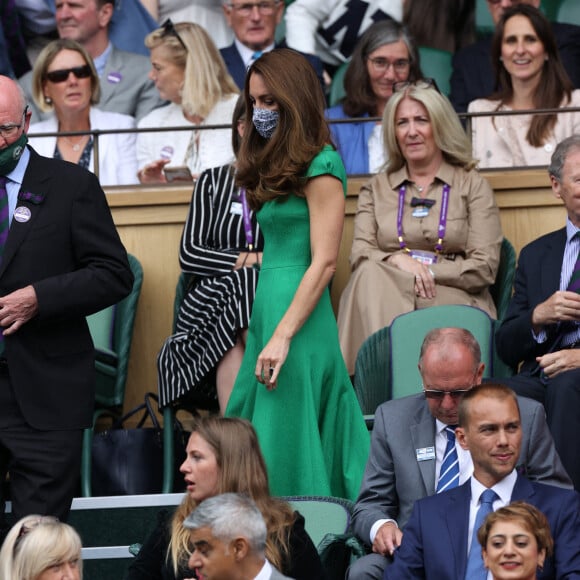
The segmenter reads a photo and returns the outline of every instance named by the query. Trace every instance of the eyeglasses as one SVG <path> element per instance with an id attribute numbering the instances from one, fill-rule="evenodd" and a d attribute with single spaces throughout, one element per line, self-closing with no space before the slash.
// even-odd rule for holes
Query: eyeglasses
<path id="1" fill-rule="evenodd" d="M 91 77 L 92 71 L 90 65 L 82 65 L 84 66 L 75 67 L 67 69 L 61 69 L 53 71 L 46 72 L 45 75 L 46 79 L 53 83 L 61 83 L 66 81 L 71 73 L 78 79 L 82 79 Z"/>
<path id="2" fill-rule="evenodd" d="M 13 123 L 0 126 L 0 135 L 4 140 L 9 139 L 14 136 L 15 136 L 19 129 L 23 126 L 25 117 L 28 110 L 28 106 L 26 106 L 22 115 L 22 122 L 19 124 L 15 124 Z"/>
<path id="3" fill-rule="evenodd" d="M 406 71 L 409 67 L 410 63 L 409 59 L 398 59 L 394 61 L 389 61 L 388 59 L 381 57 L 376 57 L 372 58 L 368 57 L 367 59 L 371 64 L 374 69 L 377 73 L 384 73 L 392 66 L 395 72 L 402 73 Z"/>
<path id="4" fill-rule="evenodd" d="M 458 400 L 464 395 L 471 390 L 473 386 L 470 386 L 465 388 L 446 391 L 446 390 L 424 388 L 423 391 L 426 398 L 427 399 L 440 401 L 443 400 L 446 395 L 448 395 L 454 400 Z"/>
<path id="5" fill-rule="evenodd" d="M 425 89 L 434 88 L 439 94 L 440 91 L 434 78 L 424 78 L 416 81 L 403 81 L 397 82 L 393 84 L 393 92 L 400 92 L 413 87 L 421 89 Z"/>
<path id="6" fill-rule="evenodd" d="M 249 17 L 252 13 L 254 8 L 257 8 L 259 13 L 262 15 L 267 16 L 273 15 L 280 1 L 276 0 L 274 1 L 264 1 L 251 3 L 235 4 L 229 4 L 229 8 L 237 12 L 241 17 Z"/>
<path id="7" fill-rule="evenodd" d="M 59 518 L 52 516 L 41 516 L 36 519 L 26 523 L 22 525 L 19 532 L 14 544 L 14 550 L 15 552 L 22 539 L 26 535 L 39 526 L 44 524 L 51 523 L 59 523 Z"/>
<path id="8" fill-rule="evenodd" d="M 169 18 L 162 24 L 161 28 L 163 29 L 161 36 L 162 38 L 168 36 L 174 36 L 179 42 L 186 52 L 188 51 L 187 47 L 183 40 L 180 36 L 175 27 L 171 19 Z"/>

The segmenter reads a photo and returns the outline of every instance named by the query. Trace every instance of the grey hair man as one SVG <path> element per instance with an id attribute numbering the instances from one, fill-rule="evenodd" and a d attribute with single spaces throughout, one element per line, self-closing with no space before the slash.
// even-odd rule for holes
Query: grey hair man
<path id="1" fill-rule="evenodd" d="M 190 530 L 190 542 L 192 551 L 188 565 L 206 580 L 252 580 L 258 578 L 266 580 L 282 580 L 288 578 L 276 570 L 265 557 L 265 551 L 267 531 L 263 517 L 253 500 L 243 494 L 227 493 L 206 499 L 184 520 L 184 527 Z"/>

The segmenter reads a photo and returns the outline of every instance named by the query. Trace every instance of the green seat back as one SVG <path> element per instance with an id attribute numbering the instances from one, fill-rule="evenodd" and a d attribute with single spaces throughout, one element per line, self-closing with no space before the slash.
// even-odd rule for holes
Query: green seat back
<path id="1" fill-rule="evenodd" d="M 334 74 L 330 88 L 329 101 L 329 106 L 333 106 L 337 104 L 345 95 L 344 82 L 344 77 L 346 70 L 348 67 L 349 62 L 348 61 L 339 66 L 339 67 Z"/>
<path id="2" fill-rule="evenodd" d="M 327 533 L 338 534 L 344 534 L 349 530 L 352 510 L 352 503 L 346 500 L 338 498 L 317 496 L 292 496 L 282 498 L 289 502 L 292 506 L 294 510 L 298 511 L 305 519 L 305 528 L 315 546 L 319 545 L 323 538 Z"/>
<path id="3" fill-rule="evenodd" d="M 418 48 L 420 59 L 421 69 L 425 77 L 434 78 L 441 93 L 447 96 L 450 94 L 450 79 L 452 71 L 452 53 L 448 51 L 437 49 L 430 47 L 420 46 Z"/>
<path id="4" fill-rule="evenodd" d="M 497 319 L 502 321 L 505 316 L 511 298 L 516 266 L 516 256 L 515 251 L 511 243 L 505 237 L 501 244 L 500 258 L 498 270 L 494 284 L 490 288 L 490 292 L 497 310 Z"/>
<path id="5" fill-rule="evenodd" d="M 389 371 L 390 367 L 389 328 L 385 327 L 367 338 L 361 347 L 356 358 L 355 369 L 354 387 L 363 415 L 373 415 L 378 405 L 391 398 L 391 393 L 389 377 Z"/>
<path id="6" fill-rule="evenodd" d="M 580 0 L 563 0 L 560 5 L 558 11 L 556 20 L 559 22 L 571 24 L 580 25 Z"/>
<path id="7" fill-rule="evenodd" d="M 107 350 L 111 351 L 113 348 L 114 328 L 115 304 L 105 309 L 86 317 L 93 342 L 96 349 Z"/>
<path id="8" fill-rule="evenodd" d="M 492 377 L 493 369 L 493 321 L 483 310 L 465 305 L 442 305 L 418 310 L 401 315 L 395 318 L 390 326 L 391 370 L 391 398 L 395 399 L 421 391 L 422 380 L 418 370 L 418 363 L 421 345 L 425 336 L 430 329 L 453 326 L 465 328 L 471 332 L 480 344 L 482 360 L 485 364 L 484 377 Z"/>
<path id="9" fill-rule="evenodd" d="M 476 6 L 475 19 L 477 36 L 480 37 L 492 34 L 494 33 L 495 27 L 491 15 L 487 6 L 487 0 L 476 0 Z"/>

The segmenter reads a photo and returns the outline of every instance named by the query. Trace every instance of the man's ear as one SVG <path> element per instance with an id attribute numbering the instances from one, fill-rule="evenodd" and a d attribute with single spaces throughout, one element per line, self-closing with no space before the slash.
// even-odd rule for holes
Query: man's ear
<path id="1" fill-rule="evenodd" d="M 246 558 L 250 550 L 250 548 L 247 539 L 243 537 L 240 537 L 233 539 L 230 545 L 236 561 L 237 562 L 241 561 Z"/>
<path id="2" fill-rule="evenodd" d="M 469 447 L 467 441 L 465 430 L 465 428 L 461 427 L 457 427 L 455 431 L 455 434 L 457 442 L 458 442 L 462 449 L 469 451 Z"/>

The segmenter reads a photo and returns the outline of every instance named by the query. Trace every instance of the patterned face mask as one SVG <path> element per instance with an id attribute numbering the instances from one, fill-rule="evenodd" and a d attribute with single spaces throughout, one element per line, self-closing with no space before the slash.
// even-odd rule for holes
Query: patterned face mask
<path id="1" fill-rule="evenodd" d="M 253 123 L 257 131 L 263 138 L 268 139 L 271 137 L 279 122 L 279 112 L 276 110 L 264 109 L 255 107 L 253 110 L 253 115 L 252 117 Z"/>

